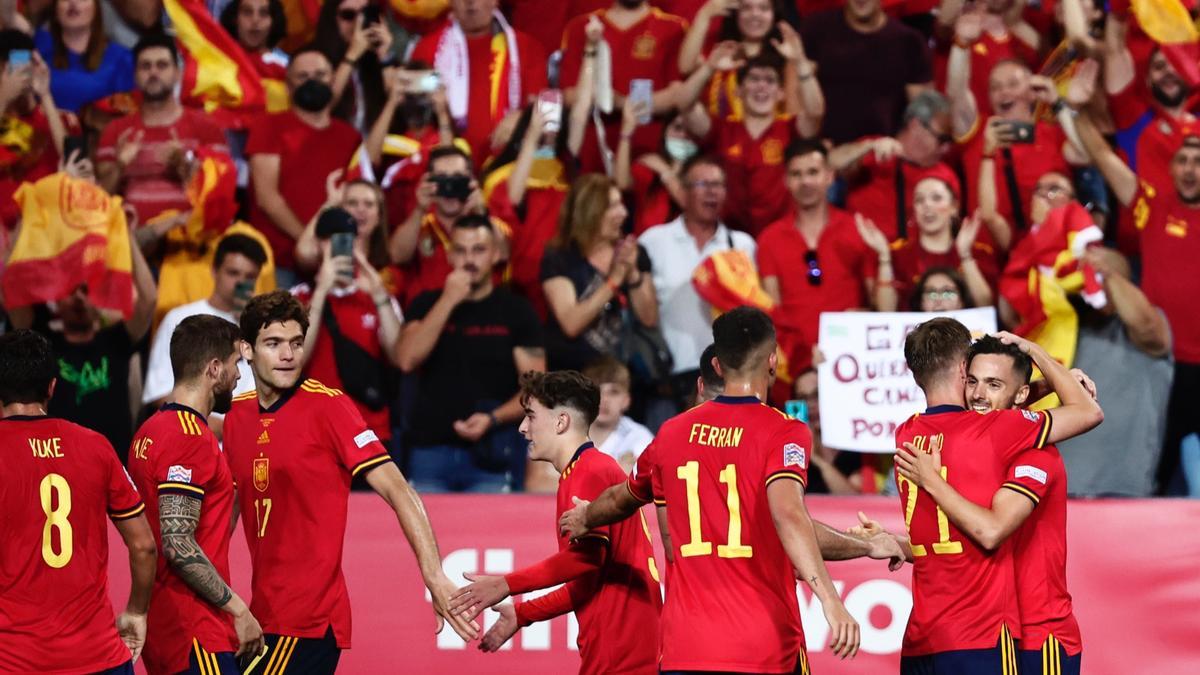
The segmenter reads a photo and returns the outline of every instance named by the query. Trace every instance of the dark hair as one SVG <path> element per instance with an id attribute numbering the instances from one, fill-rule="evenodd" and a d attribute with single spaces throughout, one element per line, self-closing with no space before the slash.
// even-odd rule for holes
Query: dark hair
<path id="1" fill-rule="evenodd" d="M 177 66 L 179 62 L 178 50 L 174 38 L 160 31 L 156 30 L 145 34 L 138 41 L 133 48 L 132 53 L 135 66 L 142 53 L 148 49 L 157 48 L 163 48 L 168 50 L 171 55 L 173 61 Z M 99 1 L 96 6 L 99 8 Z"/>
<path id="2" fill-rule="evenodd" d="M 709 165 L 719 168 L 724 175 L 725 171 L 723 162 L 717 157 L 711 154 L 697 153 L 685 161 L 681 166 L 679 172 L 679 177 L 684 180 L 696 166 Z"/>
<path id="3" fill-rule="evenodd" d="M 225 361 L 236 348 L 236 344 L 241 338 L 240 330 L 235 324 L 217 316 L 201 314 L 187 317 L 179 323 L 170 337 L 170 356 L 172 371 L 176 384 L 200 376 L 211 360 Z"/>
<path id="4" fill-rule="evenodd" d="M 271 27 L 268 34 L 266 44 L 267 48 L 274 48 L 287 34 L 286 16 L 282 2 L 278 0 L 268 0 L 268 9 L 271 20 Z M 237 18 L 242 0 L 232 0 L 221 13 L 219 21 L 224 29 L 237 41 Z"/>
<path id="5" fill-rule="evenodd" d="M 774 51 L 772 40 L 783 40 L 778 27 L 779 22 L 784 21 L 788 14 L 781 0 L 771 0 L 773 16 L 770 29 L 762 41 L 762 48 L 764 52 L 768 50 Z M 745 39 L 741 33 L 737 21 L 737 10 L 722 18 L 716 41 L 720 42 L 729 40 L 741 42 Z"/>
<path id="6" fill-rule="evenodd" d="M 286 290 L 279 289 L 253 297 L 247 304 L 240 317 L 240 326 L 242 338 L 253 347 L 260 331 L 273 323 L 284 323 L 288 321 L 296 321 L 300 326 L 303 333 L 307 333 L 309 325 L 308 315 L 299 301 Z"/>
<path id="7" fill-rule="evenodd" d="M 226 256 L 233 254 L 242 255 L 261 268 L 267 261 L 267 254 L 263 246 L 257 240 L 247 235 L 234 233 L 227 235 L 220 240 L 216 248 L 213 259 L 213 269 L 218 269 L 223 263 Z"/>
<path id="8" fill-rule="evenodd" d="M 700 358 L 699 368 L 700 376 L 703 381 L 706 390 L 723 390 L 724 386 L 724 380 L 716 370 L 711 360 L 716 356 L 716 351 L 715 344 L 710 344 L 704 349 Z"/>
<path id="9" fill-rule="evenodd" d="M 989 354 L 1009 356 L 1012 360 L 1012 370 L 1018 376 L 1019 384 L 1029 384 L 1033 370 L 1033 362 L 1031 357 L 1020 349 L 1016 344 L 1006 343 L 991 335 L 985 335 L 973 343 L 967 353 L 967 361 L 968 369 L 975 356 Z"/>
<path id="10" fill-rule="evenodd" d="M 4 373 L 0 380 L 0 403 L 7 405 L 15 403 L 45 403 L 50 397 L 50 385 L 58 374 L 51 344 L 42 334 L 26 329 L 19 329 L 0 336 L 0 372 Z"/>
<path id="11" fill-rule="evenodd" d="M 921 311 L 921 301 L 926 282 L 932 277 L 940 275 L 948 277 L 954 284 L 961 300 L 964 308 L 974 307 L 974 303 L 966 283 L 962 276 L 957 270 L 947 267 L 932 267 L 925 271 L 914 286 L 910 300 L 910 310 L 915 311 Z"/>
<path id="12" fill-rule="evenodd" d="M 905 360 L 917 384 L 924 389 L 932 384 L 952 367 L 956 366 L 964 360 L 971 345 L 971 335 L 967 328 L 956 320 L 945 317 L 939 317 L 921 323 L 905 338 L 904 349 Z"/>
<path id="13" fill-rule="evenodd" d="M 298 48 L 289 55 L 288 68 L 289 72 L 301 55 L 309 53 L 319 54 L 330 64 L 332 68 L 336 68 L 336 63 L 328 54 L 313 43 L 308 43 Z"/>
<path id="14" fill-rule="evenodd" d="M 628 391 L 631 387 L 631 375 L 627 366 L 616 358 L 610 355 L 603 355 L 584 368 L 582 374 L 598 385 L 611 384 L 616 385 Z"/>
<path id="15" fill-rule="evenodd" d="M 108 46 L 108 40 L 104 26 L 101 3 L 97 0 L 94 4 L 95 10 L 94 16 L 90 26 L 88 42 L 81 59 L 86 70 L 95 71 L 100 67 Z M 62 70 L 69 68 L 69 53 L 62 36 L 63 29 L 57 15 L 57 6 L 61 0 L 52 0 L 49 10 L 49 29 L 53 46 L 51 67 Z"/>
<path id="16" fill-rule="evenodd" d="M 574 370 L 548 372 L 529 371 L 523 374 L 520 381 L 522 406 L 526 406 L 532 398 L 548 408 L 567 407 L 581 414 L 588 428 L 598 415 L 600 402 L 600 388 L 591 380 Z"/>
<path id="17" fill-rule="evenodd" d="M 495 229 L 489 217 L 481 214 L 470 213 L 462 216 L 453 223 L 452 229 L 486 229 L 495 234 Z"/>
<path id="18" fill-rule="evenodd" d="M 374 49 L 368 49 L 352 68 L 357 71 L 361 85 L 362 99 L 357 102 L 364 110 L 366 120 L 372 121 L 377 120 L 387 98 L 387 94 L 383 76 L 383 67 Z M 328 57 L 335 69 L 343 60 L 349 45 L 340 34 L 337 15 L 343 0 L 324 0 L 318 15 L 313 45 Z M 332 109 L 333 116 L 348 121 L 352 121 L 356 100 L 352 90 L 348 90 Z M 370 0 L 369 4 L 379 4 L 378 0 Z"/>
<path id="19" fill-rule="evenodd" d="M 0 31 L 0 61 L 4 62 L 8 61 L 10 53 L 15 50 L 23 50 L 32 51 L 36 48 L 32 37 L 18 30 L 12 29 L 4 29 Z"/>
<path id="20" fill-rule="evenodd" d="M 713 322 L 712 327 L 715 354 L 724 371 L 738 371 L 757 365 L 760 359 L 768 355 L 773 347 L 776 336 L 775 328 L 769 316 L 760 309 L 743 305 L 723 314 Z"/>
<path id="21" fill-rule="evenodd" d="M 453 156 L 460 157 L 466 162 L 469 172 L 473 172 L 473 163 L 471 157 L 460 148 L 454 145 L 440 145 L 430 150 L 426 165 L 431 170 L 434 163 L 437 160 Z"/>
<path id="22" fill-rule="evenodd" d="M 505 166 L 516 161 L 532 118 L 533 105 L 527 105 L 522 110 L 508 140 L 502 149 L 486 164 L 481 182 L 485 182 L 488 175 Z M 570 152 L 568 145 L 568 121 L 570 117 L 570 109 L 565 103 L 562 107 L 562 117 L 560 129 L 556 136 L 554 146 L 555 158 L 565 167 L 565 178 L 569 183 L 577 173 L 576 168 L 577 162 Z"/>
<path id="23" fill-rule="evenodd" d="M 800 139 L 799 138 L 790 142 L 785 150 L 784 157 L 784 165 L 789 164 L 793 159 L 813 153 L 819 154 L 824 161 L 828 162 L 828 149 L 824 143 L 818 139 Z"/>
<path id="24" fill-rule="evenodd" d="M 737 83 L 742 84 L 750 71 L 756 69 L 768 69 L 775 73 L 781 87 L 783 83 L 783 59 L 775 53 L 764 50 L 757 55 L 748 59 L 743 66 L 737 70 Z"/>

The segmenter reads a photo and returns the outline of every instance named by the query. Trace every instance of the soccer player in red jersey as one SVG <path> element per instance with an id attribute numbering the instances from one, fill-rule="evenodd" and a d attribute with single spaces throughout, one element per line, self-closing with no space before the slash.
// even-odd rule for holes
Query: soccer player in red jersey
<path id="1" fill-rule="evenodd" d="M 673 560 L 662 619 L 662 672 L 703 672 L 808 673 L 808 665 L 796 594 L 797 571 L 820 601 L 831 630 L 833 651 L 843 657 L 855 654 L 859 640 L 858 625 L 845 610 L 821 559 L 846 559 L 865 555 L 887 559 L 898 549 L 890 536 L 864 542 L 812 521 L 802 500 L 812 442 L 807 426 L 762 403 L 775 374 L 777 341 L 771 320 L 760 310 L 740 306 L 713 322 L 716 361 L 725 384 L 723 394 L 667 421 L 650 447 L 639 457 L 636 472 L 626 483 L 607 489 L 592 503 L 583 503 L 560 518 L 560 528 L 576 538 L 590 529 L 626 518 L 655 497 L 666 504 Z"/>
<path id="2" fill-rule="evenodd" d="M 236 325 L 216 316 L 198 315 L 185 318 L 170 335 L 170 353 L 175 385 L 167 401 L 135 434 L 129 457 L 130 474 L 147 503 L 147 516 L 161 552 L 149 616 L 145 664 L 149 675 L 184 673 L 191 675 L 241 674 L 235 656 L 255 656 L 263 649 L 262 629 L 245 603 L 230 587 L 228 554 L 235 490 L 229 468 L 207 420 L 211 413 L 228 413 L 238 377 L 240 331 Z"/>
<path id="3" fill-rule="evenodd" d="M 341 565 L 351 479 L 361 474 L 395 512 L 431 594 L 439 631 L 444 618 L 464 640 L 474 639 L 479 631 L 471 622 L 448 612 L 449 599 L 456 588 L 443 571 L 436 541 L 421 502 L 347 395 L 300 376 L 305 337 L 309 320 L 298 300 L 282 289 L 252 298 L 240 317 L 243 356 L 251 363 L 257 390 L 235 398 L 225 421 L 224 447 L 235 482 L 253 569 L 251 611 L 262 624 L 268 645 L 265 672 L 274 675 L 334 672 L 342 649 L 350 647 L 351 610 Z"/>
<path id="4" fill-rule="evenodd" d="M 917 452 L 941 451 L 941 476 L 964 497 L 978 504 L 990 504 L 995 493 L 1006 480 L 1008 469 L 1023 452 L 1081 434 L 1102 422 L 1103 411 L 1069 372 L 1035 345 L 1004 332 L 998 335 L 1003 342 L 1014 342 L 1030 352 L 1064 405 L 1051 412 L 997 410 L 983 415 L 963 407 L 966 376 L 966 359 L 971 342 L 970 332 L 954 319 L 938 318 L 922 323 L 905 340 L 905 360 L 925 395 L 929 409 L 903 423 L 896 431 L 897 448 L 909 443 Z M 929 494 L 898 474 L 901 501 L 914 563 L 912 586 L 914 602 L 902 647 L 901 675 L 921 675 L 945 672 L 1008 675 L 1017 671 L 1014 639 L 1020 637 L 1020 620 L 1017 604 L 1011 546 L 989 552 L 956 528 Z"/>
<path id="5" fill-rule="evenodd" d="M 579 673 L 586 675 L 621 673 L 632 675 L 658 675 L 658 642 L 647 637 L 657 635 L 661 594 L 648 529 L 643 519 L 626 519 L 609 527 L 600 527 L 575 540 L 559 535 L 559 552 L 536 564 L 503 576 L 466 576 L 473 581 L 455 596 L 451 610 L 472 618 L 510 595 L 566 584 L 548 595 L 499 607 L 500 618 L 480 642 L 482 651 L 497 651 L 519 628 L 575 610 L 579 623 L 578 645 L 582 661 Z M 531 460 L 551 462 L 560 474 L 556 519 L 573 506 L 572 498 L 595 499 L 605 488 L 623 483 L 627 477 L 616 460 L 595 448 L 587 433 L 599 410 L 600 396 L 598 385 L 574 370 L 548 373 L 528 372 L 522 381 L 522 397 L 526 416 L 520 428 L 528 441 Z"/>
<path id="6" fill-rule="evenodd" d="M 118 460 L 115 451 L 102 435 L 63 420 L 47 417 L 45 410 L 55 387 L 57 366 L 48 340 L 31 330 L 18 330 L 0 336 L 0 405 L 0 451 L 5 463 L 0 479 L 0 583 L 0 673 L 131 675 L 146 637 L 146 614 L 154 581 L 155 545 L 140 496 Z M 114 625 L 107 578 L 108 544 L 105 515 L 114 523 L 129 550 L 132 585 L 128 602 Z"/>
<path id="7" fill-rule="evenodd" d="M 924 453 L 901 452 L 898 461 L 901 474 L 928 493 L 953 523 L 987 551 L 994 551 L 1012 536 L 1017 598 L 1021 623 L 1021 642 L 1018 656 L 1020 672 L 1025 675 L 1079 675 L 1083 645 L 1066 584 L 1066 534 L 1067 488 L 1065 467 L 1061 455 L 1053 445 L 1041 450 L 1031 449 L 1019 454 L 1007 471 L 1004 484 L 994 493 L 990 507 L 978 505 L 964 498 L 940 476 L 940 452 Z M 1032 372 L 1033 360 L 1014 343 L 1004 343 L 988 335 L 973 344 L 968 355 L 966 399 L 972 410 L 981 413 L 1016 408 L 1031 400 L 1029 382 Z"/>

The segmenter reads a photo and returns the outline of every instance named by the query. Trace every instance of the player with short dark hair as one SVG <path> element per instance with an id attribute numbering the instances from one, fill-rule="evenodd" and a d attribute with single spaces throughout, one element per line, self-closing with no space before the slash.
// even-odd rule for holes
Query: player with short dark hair
<path id="1" fill-rule="evenodd" d="M 207 421 L 210 413 L 228 413 L 239 374 L 241 332 L 236 325 L 219 317 L 201 314 L 183 318 L 170 337 L 170 354 L 175 386 L 165 402 L 136 432 L 129 454 L 129 469 L 133 480 L 147 500 L 147 516 L 161 552 L 150 614 L 145 664 L 149 675 L 184 673 L 191 675 L 240 674 L 236 656 L 253 657 L 261 652 L 264 632 L 244 601 L 231 589 L 228 551 L 234 507 L 234 482 L 217 440 Z"/>
<path id="2" fill-rule="evenodd" d="M 101 675 L 131 675 L 146 638 L 146 614 L 155 577 L 155 544 L 141 499 L 108 441 L 102 435 L 64 420 L 48 417 L 45 412 L 56 382 L 57 368 L 49 341 L 31 330 L 17 330 L 0 336 L 0 406 L 0 452 L 5 462 L 0 481 L 0 599 L 0 671 L 34 673 L 97 673 Z M 129 550 L 132 583 L 128 603 L 114 624 L 108 585 L 108 535 L 104 515 L 112 520 Z"/>
<path id="3" fill-rule="evenodd" d="M 658 675 L 658 654 L 656 637 L 661 599 L 651 543 L 643 518 L 596 529 L 576 539 L 558 535 L 559 553 L 535 564 L 504 576 L 466 575 L 472 582 L 455 596 L 451 610 L 472 617 L 510 596 L 565 583 L 550 595 L 498 607 L 500 618 L 482 639 L 481 651 L 497 651 L 519 628 L 575 610 L 579 623 L 580 674 L 591 675 L 611 673 Z M 532 460 L 550 462 L 560 473 L 556 519 L 573 506 L 573 499 L 593 499 L 610 486 L 623 484 L 626 477 L 616 460 L 597 449 L 588 437 L 588 429 L 599 413 L 600 387 L 576 371 L 528 372 L 522 378 L 522 403 L 526 414 L 520 429 L 530 443 L 529 453 Z"/>
<path id="4" fill-rule="evenodd" d="M 1052 412 L 996 410 L 982 414 L 963 407 L 971 334 L 954 319 L 936 318 L 919 325 L 906 339 L 904 350 L 909 369 L 926 396 L 928 410 L 905 421 L 896 431 L 896 444 L 911 453 L 939 453 L 939 475 L 963 497 L 978 505 L 991 504 L 998 489 L 1008 481 L 1008 469 L 1031 448 L 1040 453 L 1044 445 L 1086 432 L 1103 421 L 1103 411 L 1071 374 L 1034 343 L 1007 333 L 996 334 L 1000 342 L 1013 344 L 1031 357 L 1064 404 Z M 989 550 L 949 520 L 930 493 L 899 473 L 899 465 L 916 459 L 901 451 L 897 456 L 901 500 L 914 563 L 912 587 L 914 602 L 902 648 L 901 671 L 904 675 L 943 672 L 968 672 L 981 675 L 1017 673 L 1016 640 L 1022 636 L 1013 565 L 1013 548 L 1006 545 Z M 997 544 L 982 537 L 984 544 Z"/>
<path id="5" fill-rule="evenodd" d="M 463 639 L 475 638 L 478 628 L 460 616 L 451 616 L 447 608 L 456 587 L 443 572 L 436 541 L 420 500 L 348 396 L 301 374 L 308 317 L 298 300 L 286 291 L 278 290 L 252 298 L 241 315 L 242 355 L 251 363 L 257 390 L 236 397 L 225 422 L 225 450 L 233 476 L 253 568 L 251 611 L 261 621 L 269 648 L 265 670 L 273 675 L 334 672 L 342 650 L 350 647 L 350 604 L 341 564 L 351 479 L 360 475 L 393 508 L 417 560 L 426 586 L 430 591 L 440 630 L 444 618 Z"/>
<path id="6" fill-rule="evenodd" d="M 979 505 L 965 498 L 941 477 L 941 453 L 899 453 L 899 471 L 908 479 L 927 492 L 954 524 L 987 551 L 993 552 L 1012 536 L 1017 599 L 1021 625 L 1021 648 L 1018 654 L 1020 672 L 1071 675 L 1080 674 L 1082 641 L 1066 582 L 1067 477 L 1063 460 L 1057 449 L 1050 444 L 1041 450 L 1031 449 L 1020 453 L 1008 468 L 1004 484 L 993 494 L 990 504 Z M 1033 360 L 1015 343 L 1006 343 L 993 336 L 985 336 L 973 344 L 969 352 L 965 397 L 970 409 L 985 414 L 995 410 L 1017 409 L 1029 401 Z"/>

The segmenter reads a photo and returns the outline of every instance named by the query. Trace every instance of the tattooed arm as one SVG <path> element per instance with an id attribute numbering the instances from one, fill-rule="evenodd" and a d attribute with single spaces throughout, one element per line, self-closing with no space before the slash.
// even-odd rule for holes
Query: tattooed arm
<path id="1" fill-rule="evenodd" d="M 214 567 L 196 541 L 195 532 L 199 521 L 202 501 L 197 498 L 174 494 L 160 494 L 158 499 L 161 536 L 163 554 L 172 570 L 201 598 L 233 616 L 239 641 L 238 656 L 248 653 L 253 655 L 261 652 L 263 643 L 262 629 L 244 602 L 229 586 Z"/>

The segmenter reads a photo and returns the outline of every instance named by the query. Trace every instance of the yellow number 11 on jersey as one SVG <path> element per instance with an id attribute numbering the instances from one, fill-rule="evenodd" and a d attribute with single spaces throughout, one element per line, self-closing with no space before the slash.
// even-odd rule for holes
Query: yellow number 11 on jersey
<path id="1" fill-rule="evenodd" d="M 685 557 L 708 555 L 712 554 L 712 543 L 702 540 L 699 489 L 699 462 L 693 460 L 677 468 L 677 477 L 685 481 L 689 524 L 690 541 L 680 547 L 680 556 Z M 727 486 L 727 506 L 729 513 L 727 544 L 717 545 L 717 556 L 723 558 L 748 558 L 753 556 L 752 546 L 741 544 L 741 530 L 740 501 L 738 492 L 736 466 L 728 463 L 719 474 L 719 481 Z"/>

